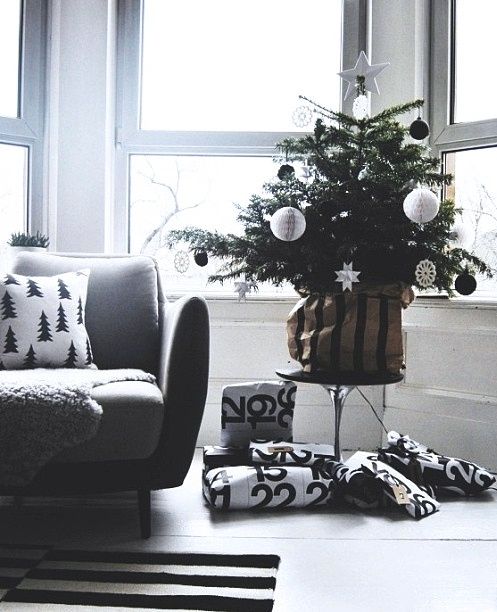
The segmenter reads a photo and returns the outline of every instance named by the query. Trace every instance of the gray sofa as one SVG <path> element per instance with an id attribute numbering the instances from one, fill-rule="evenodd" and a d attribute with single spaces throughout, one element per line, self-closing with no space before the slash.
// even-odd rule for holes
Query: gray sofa
<path id="1" fill-rule="evenodd" d="M 47 276 L 87 268 L 91 270 L 87 297 L 86 322 L 96 365 L 101 369 L 138 368 L 154 374 L 158 385 L 137 381 L 117 382 L 96 387 L 92 394 L 104 410 L 98 434 L 89 441 L 65 450 L 41 470 L 29 485 L 20 489 L 0 489 L 0 495 L 63 495 L 134 490 L 138 492 L 141 531 L 142 537 L 150 536 L 150 490 L 181 486 L 191 463 L 206 399 L 209 358 L 209 324 L 207 307 L 204 298 L 193 295 L 169 302 L 163 297 L 157 266 L 152 258 L 145 256 L 118 256 L 20 253 L 15 260 L 12 272 L 25 275 Z"/>

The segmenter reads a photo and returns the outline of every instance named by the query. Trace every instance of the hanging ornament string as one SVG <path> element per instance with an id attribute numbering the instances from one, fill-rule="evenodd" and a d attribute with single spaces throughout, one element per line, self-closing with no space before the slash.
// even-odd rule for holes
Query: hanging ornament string
<path id="1" fill-rule="evenodd" d="M 378 420 L 386 434 L 388 435 L 388 431 L 383 421 L 376 411 L 369 399 L 368 399 L 359 387 L 355 387 L 359 393 L 370 407 L 374 414 L 377 420 Z"/>

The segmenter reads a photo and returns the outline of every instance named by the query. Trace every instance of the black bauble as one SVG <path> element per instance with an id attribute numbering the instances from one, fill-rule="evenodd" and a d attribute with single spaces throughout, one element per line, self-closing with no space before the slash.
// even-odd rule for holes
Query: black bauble
<path id="1" fill-rule="evenodd" d="M 295 171 L 294 167 L 288 164 L 283 164 L 279 169 L 277 175 L 280 180 L 287 178 L 291 175 L 295 173 Z"/>
<path id="2" fill-rule="evenodd" d="M 472 294 L 475 290 L 477 286 L 477 282 L 474 276 L 473 276 L 467 272 L 464 272 L 457 277 L 455 281 L 455 288 L 458 293 L 462 295 L 468 295 Z"/>
<path id="3" fill-rule="evenodd" d="M 203 267 L 207 265 L 208 261 L 208 256 L 206 252 L 204 251 L 199 251 L 194 253 L 194 260 L 197 265 L 201 267 Z"/>
<path id="4" fill-rule="evenodd" d="M 430 132 L 428 124 L 419 117 L 411 123 L 409 130 L 411 137 L 417 140 L 422 140 L 428 136 Z"/>

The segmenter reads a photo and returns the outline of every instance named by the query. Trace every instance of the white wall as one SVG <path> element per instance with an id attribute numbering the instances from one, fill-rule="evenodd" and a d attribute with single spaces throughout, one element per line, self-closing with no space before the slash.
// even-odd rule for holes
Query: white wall
<path id="1" fill-rule="evenodd" d="M 112 202 L 113 178 L 114 99 L 115 23 L 116 0 L 52 0 L 50 10 L 49 80 L 50 92 L 48 103 L 48 145 L 49 183 L 48 188 L 49 226 L 52 248 L 61 251 L 103 252 L 109 242 L 108 236 L 111 226 L 107 219 Z"/>
<path id="2" fill-rule="evenodd" d="M 49 227 L 54 246 L 59 250 L 100 252 L 110 244 L 112 195 L 113 91 L 113 73 L 116 0 L 52 0 L 51 81 L 49 140 L 50 177 L 49 202 Z M 497 369 L 495 365 L 495 343 L 497 331 L 497 305 L 478 306 L 459 301 L 454 303 L 417 300 L 405 314 L 407 373 L 405 383 L 386 390 L 387 407 L 385 416 L 386 424 L 445 452 L 467 456 L 497 469 L 495 446 L 497 430 Z M 274 378 L 274 370 L 288 362 L 285 340 L 285 318 L 292 305 L 291 301 L 270 303 L 258 301 L 240 304 L 233 301 L 217 300 L 210 303 L 212 322 L 212 363 L 208 403 L 199 443 L 217 443 L 220 420 L 220 395 L 222 386 L 231 382 Z M 428 0 L 371 0 L 372 61 L 392 64 L 378 78 L 381 96 L 373 98 L 373 110 L 426 95 L 426 42 L 422 27 L 427 17 Z M 322 389 L 307 385 L 298 390 L 295 437 L 303 440 L 330 441 L 332 430 L 328 401 Z M 355 391 L 348 399 L 343 419 L 343 444 L 345 448 L 373 448 L 381 442 L 381 429 L 362 399 Z M 381 410 L 382 390 L 368 389 L 368 395 Z"/>

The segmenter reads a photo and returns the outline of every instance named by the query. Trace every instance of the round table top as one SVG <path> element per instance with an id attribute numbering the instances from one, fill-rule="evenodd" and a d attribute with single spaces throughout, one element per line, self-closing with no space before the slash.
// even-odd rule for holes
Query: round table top
<path id="1" fill-rule="evenodd" d="M 276 370 L 276 374 L 282 378 L 296 382 L 314 383 L 325 385 L 333 385 L 356 386 L 383 385 L 397 383 L 403 380 L 404 375 L 387 372 L 360 373 L 352 372 L 333 372 L 321 370 L 311 373 L 305 372 L 300 368 L 296 369 L 284 369 Z"/>

